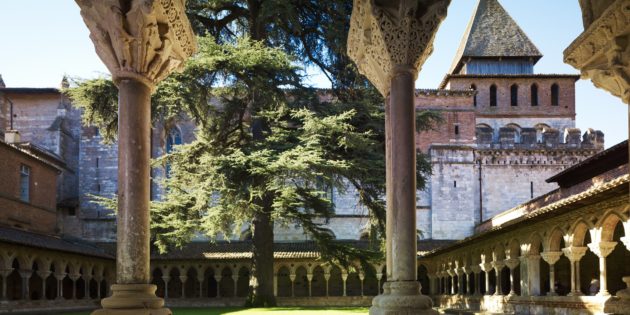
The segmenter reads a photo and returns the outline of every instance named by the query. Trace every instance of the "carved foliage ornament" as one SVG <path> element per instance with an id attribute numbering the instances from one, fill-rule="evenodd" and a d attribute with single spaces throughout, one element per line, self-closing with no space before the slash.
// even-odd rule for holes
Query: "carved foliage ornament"
<path id="1" fill-rule="evenodd" d="M 621 98 L 625 103 L 630 103 L 630 0 L 616 0 L 595 20 L 589 26 L 564 52 L 564 58 L 565 62 L 580 70 L 583 78 L 590 78 L 598 88 L 605 89 L 614 95 Z"/>
<path id="2" fill-rule="evenodd" d="M 416 76 L 421 66 L 432 52 L 433 46 L 433 41 L 439 25 L 445 17 L 450 0 L 399 0 L 389 1 L 367 0 L 354 0 L 354 3 L 348 39 L 348 54 L 357 65 L 360 72 L 366 76 L 385 97 L 390 93 L 390 80 L 397 68 L 412 70 Z"/>
<path id="3" fill-rule="evenodd" d="M 196 51 L 196 40 L 189 22 L 185 14 L 185 0 L 75 0 L 81 9 L 81 14 L 85 23 L 90 31 L 90 37 L 94 43 L 98 55 L 110 71 L 115 82 L 123 78 L 130 78 L 138 80 L 152 87 L 166 77 L 173 71 L 181 69 L 184 61 Z"/>

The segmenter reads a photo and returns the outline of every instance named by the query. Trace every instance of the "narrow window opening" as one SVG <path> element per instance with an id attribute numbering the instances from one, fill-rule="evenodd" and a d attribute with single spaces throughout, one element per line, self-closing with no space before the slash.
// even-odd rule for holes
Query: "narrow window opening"
<path id="1" fill-rule="evenodd" d="M 475 93 L 473 97 L 473 106 L 476 107 L 477 107 L 477 95 L 476 91 L 477 89 L 476 85 L 472 84 L 470 87 L 471 90 L 475 91 Z"/>
<path id="2" fill-rule="evenodd" d="M 95 167 L 98 168 L 99 168 L 99 163 L 100 159 L 97 157 L 95 161 L 95 165 L 96 163 Z"/>
<path id="3" fill-rule="evenodd" d="M 21 164 L 20 169 L 20 199 L 25 202 L 29 202 L 30 200 L 30 167 Z"/>
<path id="4" fill-rule="evenodd" d="M 511 86 L 511 106 L 518 106 L 518 85 L 515 84 Z"/>
<path id="5" fill-rule="evenodd" d="M 454 187 L 456 188 L 457 186 L 457 181 L 454 181 L 453 186 Z"/>
<path id="6" fill-rule="evenodd" d="M 531 106 L 538 106 L 538 86 L 535 84 L 534 83 L 531 87 Z"/>
<path id="7" fill-rule="evenodd" d="M 455 135 L 459 135 L 459 125 L 455 125 L 454 127 L 454 131 Z"/>
<path id="8" fill-rule="evenodd" d="M 555 106 L 559 105 L 559 87 L 557 84 L 553 84 L 551 87 L 551 105 Z"/>
<path id="9" fill-rule="evenodd" d="M 530 199 L 533 199 L 534 195 L 534 184 L 532 180 L 530 183 Z"/>
<path id="10" fill-rule="evenodd" d="M 490 106 L 497 106 L 497 89 L 496 85 L 492 84 L 490 88 Z"/>

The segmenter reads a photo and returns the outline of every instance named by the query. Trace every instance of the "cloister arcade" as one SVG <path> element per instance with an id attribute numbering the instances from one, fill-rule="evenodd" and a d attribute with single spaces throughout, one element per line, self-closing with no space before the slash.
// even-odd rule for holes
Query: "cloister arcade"
<path id="1" fill-rule="evenodd" d="M 630 293 L 630 215 L 630 206 L 624 193 L 618 197 L 586 207 L 577 207 L 568 212 L 540 220 L 525 220 L 526 224 L 507 227 L 500 225 L 488 229 L 473 237 L 427 255 L 421 262 L 429 265 L 430 293 L 441 307 L 461 309 L 480 309 L 494 312 L 545 313 L 546 308 L 586 309 L 597 312 L 622 313 L 615 305 Z"/>

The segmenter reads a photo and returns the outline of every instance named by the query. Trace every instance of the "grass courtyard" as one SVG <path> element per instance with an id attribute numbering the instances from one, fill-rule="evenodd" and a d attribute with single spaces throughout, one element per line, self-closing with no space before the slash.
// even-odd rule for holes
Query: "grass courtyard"
<path id="1" fill-rule="evenodd" d="M 353 308 L 316 308 L 294 307 L 257 308 L 247 309 L 231 307 L 233 308 L 176 308 L 172 309 L 174 315 L 251 315 L 264 313 L 272 315 L 335 315 L 358 314 L 368 314 L 368 308 L 357 307 Z M 91 312 L 74 312 L 72 313 L 61 313 L 64 315 L 89 315 Z"/>

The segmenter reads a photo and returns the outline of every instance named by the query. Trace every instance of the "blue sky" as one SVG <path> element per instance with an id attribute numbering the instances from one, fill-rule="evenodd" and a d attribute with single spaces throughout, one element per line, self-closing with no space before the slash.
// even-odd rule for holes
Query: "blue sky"
<path id="1" fill-rule="evenodd" d="M 76 77 L 89 78 L 106 75 L 108 71 L 96 55 L 87 30 L 80 16 L 78 7 L 72 0 L 0 0 L 0 73 L 8 87 L 57 87 L 64 74 Z M 577 0 L 499 0 L 544 55 L 535 68 L 536 73 L 561 73 L 578 74 L 576 70 L 562 62 L 562 52 L 582 31 L 581 14 Z M 579 80 L 576 88 L 577 110 L 577 126 L 583 130 L 587 128 L 601 129 L 606 135 L 606 147 L 613 145 L 628 138 L 628 106 L 606 92 L 595 88 L 589 81 Z M 477 0 L 452 0 L 447 17 L 437 35 L 434 52 L 423 67 L 415 86 L 421 88 L 436 88 L 449 68 L 467 24 L 476 5 Z M 318 76 L 314 76 L 311 81 L 320 87 L 327 83 Z"/>

